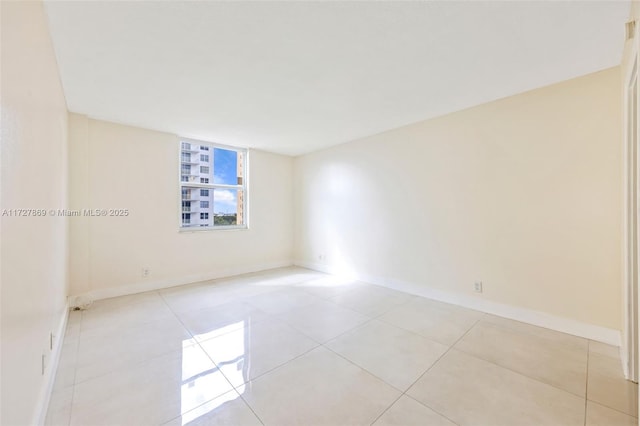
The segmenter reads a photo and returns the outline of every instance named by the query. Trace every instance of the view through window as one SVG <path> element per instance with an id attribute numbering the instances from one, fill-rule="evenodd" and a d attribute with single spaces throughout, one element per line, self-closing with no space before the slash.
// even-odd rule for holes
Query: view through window
<path id="1" fill-rule="evenodd" d="M 243 149 L 219 146 L 205 142 L 186 140 L 182 140 L 180 153 L 181 219 L 181 228 L 188 228 L 246 227 L 246 182 L 245 173 L 247 152 Z"/>

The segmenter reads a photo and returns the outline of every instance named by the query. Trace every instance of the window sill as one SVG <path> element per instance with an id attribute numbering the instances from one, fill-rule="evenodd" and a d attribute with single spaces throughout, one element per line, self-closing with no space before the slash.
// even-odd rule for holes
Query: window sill
<path id="1" fill-rule="evenodd" d="M 180 233 L 194 233 L 216 231 L 232 231 L 247 230 L 250 228 L 246 225 L 242 225 L 238 226 L 229 226 L 207 227 L 180 227 L 179 230 Z"/>

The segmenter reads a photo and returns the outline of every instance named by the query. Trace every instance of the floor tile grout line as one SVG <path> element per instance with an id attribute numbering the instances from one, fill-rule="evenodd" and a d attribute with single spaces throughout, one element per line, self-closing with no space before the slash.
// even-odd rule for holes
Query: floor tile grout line
<path id="1" fill-rule="evenodd" d="M 468 330 L 461 336 L 442 354 L 414 381 L 405 389 L 402 393 L 398 399 L 405 395 L 410 398 L 412 397 L 406 393 L 419 381 L 419 380 L 438 364 L 439 361 L 448 354 L 453 347 L 473 329 L 480 320 L 479 318 L 474 324 L 470 326 Z M 458 424 L 446 416 L 433 408 L 421 402 L 416 400 L 418 402 L 455 424 Z M 385 409 L 374 421 L 374 423 L 395 404 L 396 401 Z"/>
<path id="2" fill-rule="evenodd" d="M 500 324 L 492 321 L 482 320 L 484 327 L 488 327 L 509 333 L 521 335 L 531 338 L 537 338 L 543 340 L 548 343 L 556 344 L 564 348 L 581 349 L 580 345 L 576 343 L 570 343 L 548 338 L 548 337 L 536 335 L 536 334 L 514 328 L 504 324 Z M 590 339 L 561 332 L 530 324 L 507 318 L 499 317 L 501 318 L 510 321 L 516 322 L 547 331 L 560 334 L 565 337 L 569 337 L 574 339 L 578 339 L 586 343 L 590 340 Z M 489 316 L 494 314 L 485 314 Z"/>
<path id="3" fill-rule="evenodd" d="M 590 402 L 594 403 L 611 410 L 623 415 L 634 418 L 635 419 L 639 419 L 639 417 L 620 410 L 620 409 L 615 408 L 598 401 L 587 398 L 587 401 Z"/>
<path id="4" fill-rule="evenodd" d="M 372 425 L 387 411 L 403 396 L 404 396 L 404 392 L 377 375 L 365 368 L 357 364 L 353 361 L 347 358 L 343 355 L 335 351 L 331 348 L 323 344 L 322 347 L 327 350 L 343 359 L 357 368 L 364 371 L 371 376 L 379 380 L 386 385 L 401 393 L 397 398 L 375 418 L 369 425 Z"/>
<path id="5" fill-rule="evenodd" d="M 330 351 L 336 355 L 342 358 L 356 367 L 364 371 L 370 375 L 381 381 L 385 384 L 401 393 L 391 404 L 376 417 L 370 425 L 372 425 L 385 413 L 401 398 L 404 396 L 406 396 L 412 399 L 409 395 L 406 395 L 406 390 L 404 391 L 398 388 L 379 376 L 365 368 L 357 364 L 353 361 L 347 358 L 343 355 L 337 352 L 331 348 L 327 346 L 321 345 L 326 349 Z M 430 409 L 453 423 L 457 425 L 457 424 L 447 417 L 422 403 L 420 404 Z M 440 358 L 438 358 L 420 377 L 430 369 Z M 414 382 L 406 389 L 408 390 L 415 382 Z"/>
<path id="6" fill-rule="evenodd" d="M 483 361 L 521 376 L 535 381 L 571 395 L 582 399 L 586 399 L 586 394 L 582 396 L 575 393 L 559 387 L 555 385 L 530 376 L 526 374 L 508 367 L 504 366 L 475 354 L 469 352 L 463 349 L 455 348 L 456 350 L 465 354 L 466 355 Z"/>
<path id="7" fill-rule="evenodd" d="M 238 394 L 260 422 L 264 425 L 264 424 L 258 415 L 237 390 L 236 388 L 222 372 L 217 365 L 211 358 L 208 353 L 196 339 L 189 329 L 183 322 L 176 312 L 174 311 L 159 290 L 146 292 L 150 294 L 156 293 L 167 307 L 169 311 L 177 320 L 191 338 L 193 345 L 197 345 L 205 354 L 209 359 L 219 370 L 225 379 L 236 393 Z M 76 358 L 73 369 L 74 371 L 74 379 L 72 385 L 72 394 L 71 405 L 72 406 L 75 393 L 77 369 L 77 357 L 79 350 L 80 342 L 80 338 L 82 331 L 82 320 L 84 316 L 82 312 L 80 314 L 80 321 L 78 334 L 78 338 L 76 344 Z M 167 351 L 152 357 L 130 365 L 135 365 L 162 357 L 177 351 Z M 309 339 L 315 342 L 316 346 L 297 356 L 294 359 L 298 358 L 315 349 L 323 345 L 319 342 L 318 342 L 313 339 Z M 114 370 L 85 380 L 79 383 L 80 384 L 85 383 L 94 379 L 113 373 L 118 370 Z M 284 365 L 293 360 L 292 359 L 269 370 L 254 379 L 253 380 Z M 281 322 L 286 323 L 272 314 L 262 311 L 271 319 Z M 192 408 L 192 410 L 197 408 L 211 401 L 221 395 L 219 395 L 209 400 L 204 402 L 196 407 Z M 70 425 L 71 419 L 71 407 L 68 420 Z M 235 296 L 239 299 L 243 299 L 241 296 Z M 167 421 L 173 420 L 172 418 Z M 232 391 L 230 390 L 224 393 Z"/>
<path id="8" fill-rule="evenodd" d="M 323 348 L 328 350 L 332 353 L 338 356 L 351 364 L 359 369 L 363 370 L 368 374 L 383 382 L 385 384 L 391 387 L 402 394 L 400 396 L 405 393 L 400 389 L 388 382 L 384 379 L 374 373 L 363 367 L 359 365 L 353 361 L 347 358 L 343 355 L 337 352 L 329 347 L 323 345 Z"/>
<path id="9" fill-rule="evenodd" d="M 229 380 L 220 367 L 211 357 L 209 354 L 196 339 L 192 332 L 189 329 L 183 322 L 174 310 L 173 310 L 164 297 L 160 292 L 161 291 L 156 291 L 164 303 L 177 320 L 187 332 L 191 337 L 191 339 L 199 348 L 217 369 L 231 387 L 232 390 L 237 393 L 249 408 L 254 414 L 259 421 L 264 425 L 264 424 L 260 418 L 244 399 L 232 382 Z M 212 398 L 193 408 L 194 409 L 198 408 L 212 401 L 216 398 L 227 393 L 228 391 Z M 181 414 L 175 418 L 181 417 L 184 413 L 179 413 Z"/>
<path id="10" fill-rule="evenodd" d="M 448 348 L 439 358 L 435 360 L 433 364 L 412 383 L 403 394 L 407 394 L 408 391 L 423 377 L 437 365 L 454 347 L 461 340 L 475 327 L 486 314 L 483 314 L 475 323 Z M 431 407 L 426 404 L 422 403 L 422 404 L 451 421 L 453 421 L 443 414 Z"/>
<path id="11" fill-rule="evenodd" d="M 433 408 L 428 405 L 405 393 L 405 394 L 402 395 L 410 399 L 427 408 L 430 410 L 446 419 L 452 423 L 457 426 L 461 426 L 461 424 L 453 420 L 447 416 L 439 412 Z"/>
<path id="12" fill-rule="evenodd" d="M 316 340 L 320 345 L 324 346 L 329 343 L 344 336 L 345 335 L 351 332 L 353 332 L 365 326 L 371 322 L 374 321 L 374 318 L 367 317 L 367 320 L 354 326 L 354 327 L 350 328 L 327 340 L 322 342 L 319 342 Z"/>
<path id="13" fill-rule="evenodd" d="M 585 394 L 584 415 L 584 426 L 586 426 L 587 418 L 588 395 L 588 380 L 589 366 L 590 344 L 590 340 L 587 340 L 587 360 L 586 367 L 585 388 Z"/>
<path id="14" fill-rule="evenodd" d="M 272 372 L 305 355 L 322 346 L 321 344 L 315 344 L 317 345 L 309 349 L 282 363 L 275 366 L 255 377 L 247 380 L 237 386 L 238 387 L 248 384 L 255 381 Z M 233 383 L 234 389 L 237 387 Z M 318 342 L 313 342 L 316 343 Z"/>
<path id="15" fill-rule="evenodd" d="M 437 343 L 447 346 L 449 344 L 437 341 L 429 337 L 423 335 L 415 331 L 390 322 L 381 318 L 393 310 L 402 306 L 398 306 L 376 317 L 371 318 L 386 324 L 417 335 L 430 340 Z M 479 311 L 474 311 L 480 313 L 479 319 L 475 320 L 474 322 L 470 327 L 465 334 L 472 328 L 476 326 L 487 314 Z M 472 309 L 462 308 L 464 309 L 473 311 Z M 457 339 L 453 344 L 457 344 Z M 421 297 L 420 295 L 415 297 Z M 429 299 L 423 298 L 429 300 Z"/>
<path id="16" fill-rule="evenodd" d="M 265 426 L 265 424 L 260 417 L 246 400 L 241 393 L 234 389 L 238 394 L 240 398 L 249 409 L 263 426 Z"/>
<path id="17" fill-rule="evenodd" d="M 297 331 L 298 331 L 321 345 L 341 336 L 375 319 L 375 318 L 369 316 L 356 311 L 352 309 L 341 306 L 333 303 L 333 305 L 364 317 L 366 318 L 366 320 L 343 332 L 323 342 L 319 341 L 305 332 L 288 321 L 280 317 L 286 315 L 286 313 L 275 315 L 271 315 L 275 318 L 285 323 Z"/>
<path id="18" fill-rule="evenodd" d="M 73 404 L 75 393 L 76 382 L 77 364 L 77 360 L 79 352 L 82 328 L 83 311 L 79 310 L 80 319 L 80 323 L 78 325 L 78 334 L 77 341 L 75 344 L 75 350 L 73 368 L 73 379 L 72 384 L 68 386 L 71 387 L 71 399 L 69 405 L 69 414 L 67 424 L 68 425 L 72 424 L 71 423 Z M 56 375 L 54 377 L 54 382 L 53 386 L 55 387 L 55 383 L 57 376 L 58 371 L 56 371 Z M 70 308 L 68 315 L 70 316 L 72 312 L 74 312 L 73 308 Z M 68 317 L 67 316 L 67 328 L 69 325 Z M 64 345 L 64 339 L 63 340 L 61 350 L 62 354 L 62 348 Z M 48 408 L 45 417 L 45 421 L 48 414 Z M 65 334 L 64 338 L 67 338 L 65 328 Z"/>
<path id="19" fill-rule="evenodd" d="M 392 311 L 408 304 L 413 301 L 420 296 L 416 296 L 410 295 L 413 296 L 409 298 L 405 301 L 401 303 L 395 305 L 374 316 L 372 316 L 372 318 L 377 320 L 381 317 L 387 314 Z"/>
<path id="20" fill-rule="evenodd" d="M 370 424 L 370 426 L 373 426 L 383 415 L 401 399 L 404 395 L 404 393 L 401 393 L 394 401 L 377 416 Z"/>
<path id="21" fill-rule="evenodd" d="M 310 349 L 283 363 L 267 371 L 252 379 L 246 381 L 239 386 L 248 385 L 255 381 L 272 372 L 283 367 L 293 361 L 297 359 L 306 355 L 312 351 L 322 346 L 321 344 L 320 344 Z M 234 385 L 234 390 L 238 393 L 240 397 L 263 425 L 265 424 L 255 411 L 254 409 L 244 397 L 243 394 L 238 391 Z"/>
<path id="22" fill-rule="evenodd" d="M 316 345 L 308 350 L 283 363 L 276 366 L 251 379 L 244 382 L 238 386 L 246 385 L 261 378 L 266 375 L 276 370 L 281 368 L 294 361 L 321 347 L 328 350 L 344 359 L 358 368 L 362 369 L 372 376 L 377 378 L 400 392 L 403 392 L 396 388 L 372 373 L 366 370 L 332 350 L 323 343 L 305 334 L 291 325 L 282 320 L 280 320 L 282 322 L 299 332 L 314 342 Z M 369 318 L 364 322 L 346 331 L 335 337 L 336 338 L 360 327 L 373 320 L 373 318 Z M 261 422 L 264 426 L 264 424 L 260 418 L 240 392 L 238 392 L 240 396 L 247 405 Z M 335 338 L 332 338 L 324 343 L 327 343 Z M 232 384 L 232 385 L 237 392 L 236 386 Z M 272 315 L 275 319 L 279 319 Z"/>
<path id="23" fill-rule="evenodd" d="M 209 359 L 218 369 L 222 375 L 232 388 L 232 391 L 236 392 L 240 398 L 251 411 L 261 424 L 264 426 L 264 423 L 260 417 L 246 400 L 236 387 L 226 376 L 215 361 L 211 357 L 207 351 L 203 348 L 200 341 L 196 340 L 193 334 L 167 302 L 159 291 L 157 292 L 172 313 L 192 337 L 194 342 L 205 354 Z M 256 379 L 286 364 L 293 360 L 290 360 L 278 366 L 277 366 L 255 378 L 242 383 L 241 385 L 247 384 L 251 381 Z M 206 401 L 189 411 L 194 410 L 210 402 L 216 398 L 231 391 L 231 390 Z M 272 319 L 277 319 L 275 316 L 263 311 L 253 305 L 253 307 L 259 310 Z M 240 296 L 235 296 L 239 299 L 239 303 L 244 303 L 251 305 L 243 300 L 246 299 Z M 182 416 L 185 413 L 182 413 L 173 419 L 169 420 L 170 421 Z M 301 356 L 318 347 L 316 346 L 300 356 Z M 230 331 L 229 333 L 224 333 L 223 335 L 229 334 L 234 331 Z M 213 340 L 211 339 L 206 339 L 205 341 Z"/>
<path id="24" fill-rule="evenodd" d="M 175 349 L 170 350 L 162 352 L 149 357 L 142 360 L 135 361 L 119 367 L 113 370 L 108 371 L 100 374 L 96 376 L 88 378 L 82 381 L 75 384 L 74 386 L 81 385 L 86 383 L 108 375 L 118 373 L 123 370 L 131 368 L 139 365 L 146 362 L 156 360 L 160 358 L 165 357 L 172 354 L 177 354 L 179 350 Z"/>
<path id="25" fill-rule="evenodd" d="M 402 331 L 429 341 L 430 342 L 438 344 L 444 346 L 448 346 L 449 344 L 438 341 L 430 337 L 428 337 L 413 330 L 410 330 L 384 320 L 380 319 L 380 316 L 386 315 L 384 314 L 375 317 L 371 317 L 371 321 L 377 321 L 385 325 Z M 474 327 L 479 320 L 470 327 Z M 334 341 L 334 338 L 330 339 Z M 349 330 L 354 331 L 355 329 Z M 336 337 L 340 337 L 341 335 Z M 458 342 L 456 341 L 454 344 Z"/>
<path id="26" fill-rule="evenodd" d="M 339 334 L 324 342 L 320 342 L 310 336 L 306 336 L 317 345 L 287 361 L 264 372 L 254 378 L 243 383 L 248 384 L 253 381 L 259 379 L 275 370 L 280 368 L 318 348 L 322 347 L 337 355 L 385 383 L 394 389 L 402 393 L 375 419 L 373 423 L 377 421 L 405 395 L 409 398 L 450 420 L 426 404 L 419 401 L 407 394 L 410 389 L 442 360 L 453 348 L 469 356 L 480 359 L 517 374 L 575 396 L 579 396 L 578 395 L 514 370 L 460 349 L 455 346 L 463 339 L 487 317 L 487 314 L 483 314 L 480 319 L 476 320 L 466 332 L 452 344 L 448 347 L 444 353 L 434 361 L 428 369 L 424 372 L 403 392 L 383 379 L 356 364 L 344 356 L 330 348 L 328 344 L 344 335 L 355 331 L 365 326 L 375 320 L 380 321 L 387 325 L 427 339 L 432 340 L 415 332 L 385 321 L 379 318 L 392 311 L 408 304 L 413 300 L 423 298 L 420 296 L 415 296 L 400 304 L 391 307 L 383 312 L 375 315 L 365 314 L 349 307 L 338 304 L 330 299 L 340 295 L 335 295 L 330 298 L 324 298 L 310 292 L 310 295 L 333 304 L 343 309 L 350 310 L 367 318 L 365 321 Z M 212 363 L 217 366 L 209 354 L 203 347 L 200 341 L 196 341 L 195 336 L 186 326 L 180 317 L 171 307 L 167 301 L 159 291 L 155 291 L 160 297 L 169 310 L 191 337 L 193 343 L 203 350 Z M 586 425 L 586 420 L 588 401 L 591 401 L 588 397 L 588 389 L 590 342 L 587 338 L 587 369 L 585 382 L 584 407 L 584 424 Z M 244 397 L 230 381 L 225 375 L 226 380 L 254 414 L 260 423 L 264 425 L 261 419 L 249 404 Z M 80 350 L 80 337 L 82 333 L 83 320 L 84 316 L 81 312 L 78 336 L 78 340 L 75 344 L 76 359 Z M 274 314 L 265 312 L 266 318 L 282 322 L 302 334 L 305 334 Z M 71 394 L 71 402 L 73 405 L 76 384 L 77 368 L 77 358 L 73 370 L 73 388 Z M 597 401 L 592 401 L 594 402 L 612 410 L 628 416 L 635 417 L 627 413 L 619 410 Z M 246 303 L 243 297 L 235 294 L 234 299 L 242 303 Z M 155 359 L 166 355 L 171 352 L 167 352 L 148 359 Z M 193 408 L 189 411 L 194 410 L 216 398 L 214 398 Z M 68 420 L 70 424 L 72 414 L 70 409 Z M 262 311 L 259 307 L 254 307 L 258 310 Z M 85 383 L 89 379 L 80 383 Z"/>
<path id="27" fill-rule="evenodd" d="M 80 346 L 83 320 L 84 315 L 82 310 L 80 310 L 80 322 L 79 326 L 77 342 L 76 343 L 75 354 L 73 370 L 73 381 L 71 394 L 71 398 L 69 410 L 68 426 L 70 426 L 73 413 L 73 404 L 75 397 L 76 386 L 77 368 L 77 363 L 80 350 Z"/>
<path id="28" fill-rule="evenodd" d="M 277 369 L 282 367 L 291 362 L 322 346 L 322 343 L 308 336 L 286 322 L 274 315 L 264 311 L 257 307 L 253 306 L 269 317 L 269 319 L 281 322 L 286 325 L 299 332 L 317 344 L 308 350 L 291 359 L 264 372 L 258 376 L 244 382 L 237 386 L 232 383 L 231 382 L 222 371 L 216 362 L 212 359 L 208 353 L 202 346 L 200 341 L 196 341 L 195 337 L 181 320 L 177 314 L 169 305 L 162 295 L 160 293 L 160 296 L 173 314 L 192 337 L 194 341 L 218 369 L 225 379 L 238 394 L 243 401 L 254 414 L 259 421 L 264 425 L 264 423 L 255 411 L 238 390 L 237 387 L 245 385 Z M 211 401 L 209 400 L 198 406 L 198 407 Z M 214 339 L 207 339 L 206 341 Z"/>

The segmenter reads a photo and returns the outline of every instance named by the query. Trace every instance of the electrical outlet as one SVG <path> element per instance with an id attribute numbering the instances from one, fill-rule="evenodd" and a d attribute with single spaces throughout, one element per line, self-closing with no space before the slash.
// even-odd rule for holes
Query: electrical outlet
<path id="1" fill-rule="evenodd" d="M 142 270 L 142 276 L 143 278 L 147 278 L 150 274 L 150 268 L 148 267 L 143 267 Z"/>
<path id="2" fill-rule="evenodd" d="M 482 293 L 483 291 L 483 283 L 480 281 L 476 281 L 474 284 L 474 288 L 475 292 Z"/>

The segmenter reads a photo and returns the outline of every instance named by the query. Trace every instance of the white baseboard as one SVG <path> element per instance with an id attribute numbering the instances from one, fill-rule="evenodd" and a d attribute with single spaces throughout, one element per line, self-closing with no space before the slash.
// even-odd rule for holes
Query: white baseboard
<path id="1" fill-rule="evenodd" d="M 102 289 L 92 291 L 69 297 L 69 303 L 71 307 L 79 306 L 85 303 L 98 300 L 128 295 L 163 289 L 171 287 L 218 279 L 284 267 L 293 266 L 293 262 L 289 260 L 285 261 L 271 262 L 242 267 L 221 269 L 214 272 L 204 273 L 153 281 L 143 281 L 135 283 Z"/>
<path id="2" fill-rule="evenodd" d="M 500 303 L 463 294 L 443 291 L 431 288 L 421 284 L 388 278 L 355 273 L 351 278 L 439 301 L 448 303 L 545 328 L 589 339 L 620 347 L 621 341 L 620 330 L 612 329 L 550 314 L 540 311 Z M 322 272 L 339 274 L 339 271 L 328 265 L 300 260 L 295 260 L 295 265 Z"/>
<path id="3" fill-rule="evenodd" d="M 44 425 L 55 380 L 61 353 L 63 345 L 70 307 L 67 302 L 54 334 L 56 336 L 53 347 L 49 355 L 49 361 L 45 372 L 44 383 L 40 391 L 32 425 Z"/>

